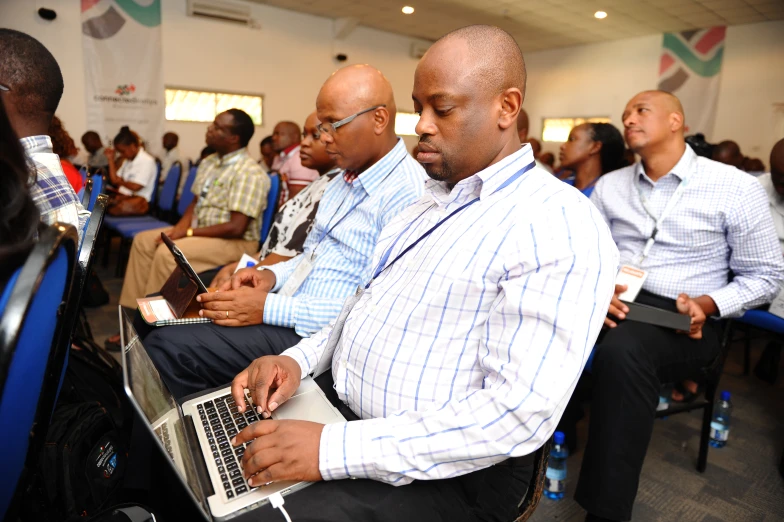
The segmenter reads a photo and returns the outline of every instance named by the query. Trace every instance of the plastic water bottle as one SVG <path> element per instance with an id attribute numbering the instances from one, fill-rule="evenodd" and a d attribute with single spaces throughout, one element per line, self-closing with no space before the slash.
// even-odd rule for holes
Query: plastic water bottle
<path id="1" fill-rule="evenodd" d="M 556 431 L 554 435 L 554 444 L 551 449 L 546 472 L 545 488 L 544 493 L 548 498 L 555 500 L 564 499 L 567 473 L 567 464 L 568 450 L 564 443 L 565 437 L 563 432 Z"/>
<path id="2" fill-rule="evenodd" d="M 722 391 L 720 399 L 715 402 L 713 417 L 711 424 L 710 441 L 710 445 L 716 448 L 721 448 L 725 446 L 728 439 L 732 405 L 730 401 L 731 396 L 729 391 Z"/>

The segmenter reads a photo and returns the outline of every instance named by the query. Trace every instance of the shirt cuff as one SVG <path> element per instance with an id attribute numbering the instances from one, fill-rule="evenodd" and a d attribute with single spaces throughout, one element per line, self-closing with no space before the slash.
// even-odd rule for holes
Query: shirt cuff
<path id="1" fill-rule="evenodd" d="M 135 194 L 135 192 L 124 186 L 122 186 L 117 189 L 120 194 L 127 195 L 131 196 Z"/>
<path id="2" fill-rule="evenodd" d="M 723 318 L 733 316 L 740 316 L 744 310 L 744 303 L 739 298 L 737 289 L 729 285 L 707 294 L 715 303 L 719 311 L 719 316 Z"/>
<path id="3" fill-rule="evenodd" d="M 265 324 L 291 328 L 295 328 L 296 308 L 296 298 L 289 296 L 281 296 L 273 293 L 269 293 L 266 298 L 264 306 L 263 320 Z"/>
<path id="4" fill-rule="evenodd" d="M 324 480 L 337 480 L 351 478 L 373 478 L 362 461 L 363 452 L 361 439 L 362 425 L 364 421 L 355 421 L 325 425 L 320 437 L 319 462 L 319 470 Z M 347 451 L 351 447 L 351 452 Z"/>
<path id="5" fill-rule="evenodd" d="M 280 263 L 276 263 L 276 264 L 268 266 L 264 268 L 260 268 L 260 270 L 269 270 L 275 275 L 276 279 L 275 286 L 271 290 L 271 292 L 276 292 L 282 287 L 284 283 L 282 275 L 284 274 L 280 267 L 275 266 Z"/>

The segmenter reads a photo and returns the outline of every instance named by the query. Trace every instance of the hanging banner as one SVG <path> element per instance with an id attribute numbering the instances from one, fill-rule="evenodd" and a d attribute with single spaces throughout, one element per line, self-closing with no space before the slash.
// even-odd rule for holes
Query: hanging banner
<path id="1" fill-rule="evenodd" d="M 663 33 L 663 48 L 661 57 L 658 89 L 672 93 L 679 98 L 684 108 L 687 134 L 702 133 L 710 140 L 714 124 L 719 91 L 719 86 L 725 39 L 726 27 L 715 27 L 706 29 L 687 31 L 676 33 Z"/>
<path id="2" fill-rule="evenodd" d="M 158 143 L 163 133 L 164 123 L 164 90 L 162 70 L 161 0 L 81 0 L 83 52 L 86 86 L 87 127 L 101 135 L 105 146 L 117 134 L 122 126 L 128 126 L 147 143 Z"/>

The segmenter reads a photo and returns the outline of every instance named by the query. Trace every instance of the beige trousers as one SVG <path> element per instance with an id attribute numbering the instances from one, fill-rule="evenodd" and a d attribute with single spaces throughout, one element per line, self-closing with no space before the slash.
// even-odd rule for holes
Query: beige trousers
<path id="1" fill-rule="evenodd" d="M 156 244 L 155 240 L 160 237 L 160 233 L 170 228 L 161 228 L 140 233 L 134 238 L 119 303 L 124 307 L 137 308 L 136 299 L 159 291 L 176 266 L 175 260 L 164 243 Z M 239 239 L 229 239 L 198 237 L 187 237 L 176 240 L 176 244 L 197 273 L 240 260 L 243 253 L 253 254 L 258 251 L 258 242 Z"/>

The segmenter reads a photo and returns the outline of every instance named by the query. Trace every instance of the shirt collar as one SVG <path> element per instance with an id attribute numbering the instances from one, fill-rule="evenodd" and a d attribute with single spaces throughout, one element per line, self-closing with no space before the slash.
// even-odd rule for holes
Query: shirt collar
<path id="1" fill-rule="evenodd" d="M 353 184 L 361 186 L 371 197 L 383 181 L 408 154 L 405 144 L 401 138 L 397 138 L 397 143 L 387 154 L 374 164 L 363 172 L 354 180 Z"/>
<path id="2" fill-rule="evenodd" d="M 237 150 L 227 154 L 222 157 L 216 153 L 214 155 L 214 159 L 216 166 L 220 167 L 224 167 L 232 164 L 238 161 L 243 157 L 247 156 L 247 148 L 241 148 Z"/>
<path id="3" fill-rule="evenodd" d="M 301 144 L 295 144 L 286 148 L 281 152 L 281 156 L 289 156 L 294 150 L 299 148 Z"/>
<path id="4" fill-rule="evenodd" d="M 38 135 L 19 139 L 27 155 L 38 153 L 53 153 L 51 138 L 46 135 Z"/>
<path id="5" fill-rule="evenodd" d="M 428 179 L 425 184 L 425 189 L 437 203 L 444 204 L 461 195 L 478 195 L 480 199 L 486 198 L 490 195 L 520 169 L 535 161 L 531 145 L 525 142 L 519 150 L 496 163 L 457 183 L 450 192 L 445 182 Z"/>
<path id="6" fill-rule="evenodd" d="M 693 171 L 693 164 L 696 159 L 696 154 L 688 144 L 686 144 L 685 150 L 680 159 L 667 175 L 673 175 L 682 181 Z M 642 161 L 636 163 L 635 167 L 638 179 L 644 179 L 651 181 L 645 172 Z M 663 179 L 665 176 L 659 179 Z"/>
<path id="7" fill-rule="evenodd" d="M 330 179 L 335 177 L 336 175 L 341 173 L 342 169 L 339 167 L 334 167 L 334 168 L 325 173 L 324 176 L 330 178 Z"/>

